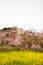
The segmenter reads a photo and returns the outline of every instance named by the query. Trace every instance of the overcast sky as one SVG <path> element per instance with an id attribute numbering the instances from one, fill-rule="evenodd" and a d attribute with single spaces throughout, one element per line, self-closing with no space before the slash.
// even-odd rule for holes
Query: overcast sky
<path id="1" fill-rule="evenodd" d="M 35 29 L 39 31 L 41 29 L 43 29 L 43 0 L 0 0 L 0 28 L 7 27 L 15 26 L 20 27 L 26 29 L 34 28 Z"/>

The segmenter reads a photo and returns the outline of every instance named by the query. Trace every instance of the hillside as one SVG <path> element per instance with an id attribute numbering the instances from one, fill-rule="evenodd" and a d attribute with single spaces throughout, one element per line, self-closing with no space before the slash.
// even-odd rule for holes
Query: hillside
<path id="1" fill-rule="evenodd" d="M 27 30 L 23 30 L 22 28 L 12 27 L 8 28 L 10 27 L 6 28 L 0 29 L 0 51 L 5 51 L 9 50 L 7 51 L 16 49 L 19 50 L 27 50 L 38 51 L 42 51 L 43 53 L 43 33 L 36 32 Z"/>

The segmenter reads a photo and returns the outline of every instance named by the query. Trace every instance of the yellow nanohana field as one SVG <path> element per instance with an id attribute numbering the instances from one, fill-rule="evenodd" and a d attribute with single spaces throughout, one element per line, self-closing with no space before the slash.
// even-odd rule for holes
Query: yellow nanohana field
<path id="1" fill-rule="evenodd" d="M 26 51 L 11 51 L 9 52 L 0 52 L 0 65 L 43 65 L 43 53 L 36 52 Z"/>

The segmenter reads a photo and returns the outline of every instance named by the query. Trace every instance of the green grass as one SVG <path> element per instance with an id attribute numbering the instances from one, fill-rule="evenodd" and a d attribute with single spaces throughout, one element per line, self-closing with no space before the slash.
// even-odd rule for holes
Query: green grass
<path id="1" fill-rule="evenodd" d="M 0 52 L 0 65 L 43 65 L 43 53 L 36 52 L 26 51 L 11 51 L 9 52 Z"/>

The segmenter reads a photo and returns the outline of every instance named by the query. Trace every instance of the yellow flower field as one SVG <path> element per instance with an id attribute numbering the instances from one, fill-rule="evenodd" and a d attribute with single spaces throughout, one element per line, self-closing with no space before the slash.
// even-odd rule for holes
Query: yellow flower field
<path id="1" fill-rule="evenodd" d="M 43 65 L 43 53 L 36 52 L 26 51 L 11 51 L 9 52 L 0 52 L 0 65 Z"/>

